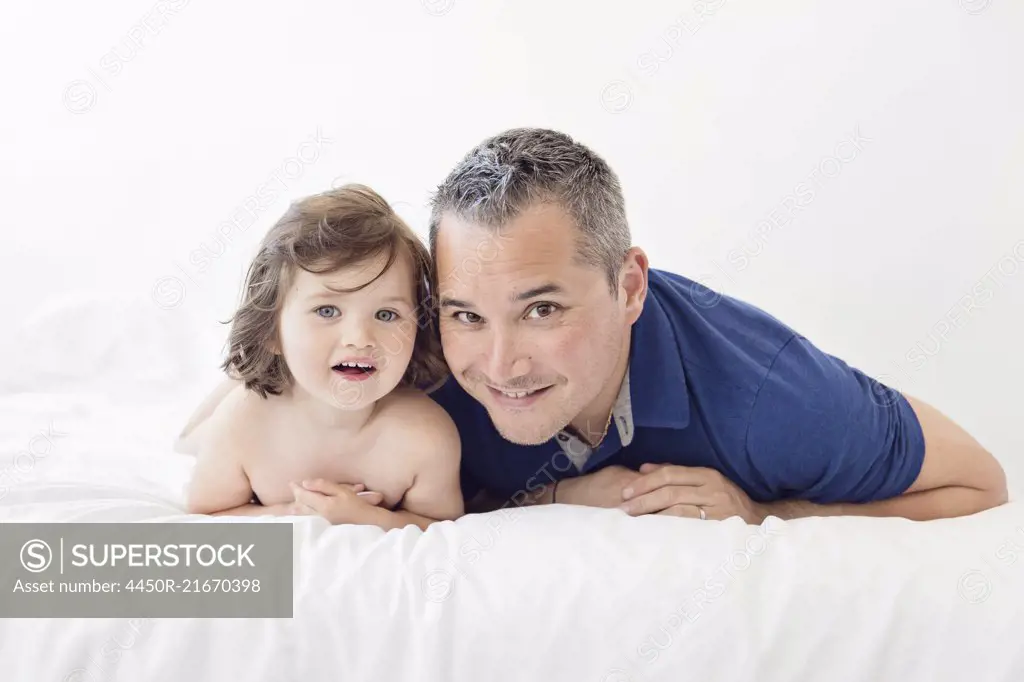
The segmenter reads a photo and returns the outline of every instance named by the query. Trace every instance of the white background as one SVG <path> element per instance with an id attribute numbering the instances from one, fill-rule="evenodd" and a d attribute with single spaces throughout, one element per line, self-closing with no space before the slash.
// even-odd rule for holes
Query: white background
<path id="1" fill-rule="evenodd" d="M 254 245 L 292 200 L 344 181 L 365 181 L 383 194 L 424 235 L 427 196 L 457 160 L 483 137 L 514 126 L 546 126 L 566 131 L 608 159 L 623 181 L 635 243 L 647 249 L 654 267 L 677 271 L 762 307 L 849 363 L 937 406 L 971 431 L 1004 462 L 1015 491 L 1024 483 L 1024 353 L 1024 40 L 1024 5 L 1010 0 L 866 0 L 856 3 L 646 0 L 629 3 L 437 0 L 279 3 L 109 0 L 101 4 L 16 2 L 6 7 L 0 37 L 4 105 L 0 125 L 3 248 L 0 252 L 5 385 L 22 391 L 106 362 L 142 376 L 163 372 L 201 392 L 216 375 L 219 347 Z M 256 223 L 217 242 L 218 230 L 263 186 L 275 186 L 277 197 L 259 207 Z M 785 199 L 803 184 L 814 189 L 814 201 L 766 232 L 763 221 L 786 216 Z M 105 295 L 133 303 L 98 305 Z M 861 149 L 839 143 L 859 135 Z M 145 351 L 126 351 L 126 337 Z"/>

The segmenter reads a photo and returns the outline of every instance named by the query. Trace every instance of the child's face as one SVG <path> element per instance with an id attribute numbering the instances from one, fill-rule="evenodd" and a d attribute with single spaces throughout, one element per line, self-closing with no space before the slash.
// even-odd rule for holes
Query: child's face
<path id="1" fill-rule="evenodd" d="M 358 291 L 338 293 L 329 289 L 350 289 L 364 284 L 378 274 L 386 261 L 387 253 L 361 264 L 330 273 L 314 274 L 298 268 L 292 275 L 280 314 L 280 342 L 285 361 L 297 384 L 308 393 L 327 403 L 346 410 L 365 407 L 389 393 L 401 380 L 411 358 L 417 331 L 415 289 L 410 258 L 403 251 L 385 273 L 372 283 Z M 346 366 L 355 363 L 366 367 Z"/>

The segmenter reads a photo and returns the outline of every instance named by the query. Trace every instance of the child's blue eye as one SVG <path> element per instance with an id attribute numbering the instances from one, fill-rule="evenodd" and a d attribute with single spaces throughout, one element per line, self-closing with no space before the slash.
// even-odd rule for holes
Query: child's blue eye
<path id="1" fill-rule="evenodd" d="M 387 310 L 381 310 L 376 313 L 376 320 L 384 322 L 391 322 L 398 318 L 398 314 L 393 311 Z"/>
<path id="2" fill-rule="evenodd" d="M 317 307 L 314 312 L 319 316 L 323 318 L 330 319 L 340 315 L 340 312 L 336 306 L 329 305 Z"/>

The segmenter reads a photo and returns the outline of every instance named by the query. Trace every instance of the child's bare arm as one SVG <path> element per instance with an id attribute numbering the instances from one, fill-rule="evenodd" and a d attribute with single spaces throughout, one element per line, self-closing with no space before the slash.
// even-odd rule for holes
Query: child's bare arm
<path id="1" fill-rule="evenodd" d="M 244 388 L 225 396 L 221 403 L 207 419 L 204 436 L 197 455 L 197 460 L 187 495 L 187 509 L 189 513 L 217 515 L 259 515 L 279 513 L 275 508 L 250 503 L 253 492 L 243 466 L 247 446 L 246 411 L 244 404 Z"/>
<path id="2" fill-rule="evenodd" d="M 295 499 L 333 523 L 372 525 L 388 530 L 414 525 L 424 530 L 437 521 L 457 519 L 464 511 L 459 476 L 461 444 L 455 425 L 441 407 L 431 402 L 425 409 L 420 405 L 397 416 L 396 422 L 404 427 L 389 445 L 398 461 L 395 466 L 408 467 L 413 480 L 396 512 L 375 505 L 378 501 L 369 501 L 352 492 L 348 486 L 318 479 L 293 485 Z"/>
<path id="3" fill-rule="evenodd" d="M 232 508 L 210 513 L 211 516 L 287 516 L 310 515 L 314 513 L 297 503 L 293 502 L 267 506 L 254 503 L 250 503 Z"/>
<path id="4" fill-rule="evenodd" d="M 423 529 L 436 521 L 457 519 L 464 514 L 464 501 L 462 496 L 459 476 L 461 457 L 461 441 L 456 427 L 443 408 L 431 402 L 414 423 L 419 427 L 409 434 L 408 447 L 416 453 L 409 457 L 409 463 L 416 468 L 413 482 L 403 498 L 400 508 L 394 512 L 380 507 L 372 512 L 374 518 L 371 522 L 385 529 L 403 527 L 412 523 Z"/>
<path id="5" fill-rule="evenodd" d="M 228 395 L 242 383 L 238 380 L 225 378 L 203 400 L 190 417 L 176 440 L 174 450 L 179 453 L 196 455 L 200 446 L 202 434 L 209 419 L 224 399 Z"/>
<path id="6" fill-rule="evenodd" d="M 459 469 L 461 457 L 459 437 L 452 424 L 452 433 L 438 439 L 428 444 L 421 450 L 422 464 L 410 488 L 403 499 L 400 509 L 406 512 L 436 520 L 454 520 L 464 515 L 464 502 L 460 486 Z"/>
<path id="7" fill-rule="evenodd" d="M 457 429 L 443 408 L 424 396 L 419 400 L 408 400 L 388 416 L 395 421 L 394 433 L 399 436 L 389 440 L 386 446 L 395 458 L 394 466 L 407 469 L 412 480 L 401 501 L 400 508 L 395 511 L 376 506 L 380 500 L 370 500 L 354 492 L 350 486 L 321 479 L 293 482 L 292 489 L 296 500 L 335 524 L 375 525 L 385 530 L 415 525 L 425 530 L 433 523 L 443 520 L 453 520 L 464 514 L 464 506 L 459 477 L 461 445 Z"/>
<path id="8" fill-rule="evenodd" d="M 450 485 L 441 477 L 428 476 L 419 479 L 407 493 L 401 508 L 393 511 L 377 506 L 381 500 L 378 492 L 376 500 L 365 500 L 350 490 L 351 486 L 320 479 L 305 481 L 300 485 L 293 483 L 293 492 L 300 507 L 322 516 L 333 524 L 348 524 L 375 525 L 387 531 L 413 525 L 425 530 L 432 524 L 442 520 L 455 519 L 462 515 L 463 504 L 457 479 L 454 493 L 449 491 Z M 417 491 L 410 507 L 408 497 L 414 487 Z"/>

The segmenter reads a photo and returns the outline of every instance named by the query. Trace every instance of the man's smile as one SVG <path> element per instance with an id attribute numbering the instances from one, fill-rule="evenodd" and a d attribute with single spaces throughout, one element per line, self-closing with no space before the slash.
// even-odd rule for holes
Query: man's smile
<path id="1" fill-rule="evenodd" d="M 501 389 L 497 389 L 488 385 L 487 390 L 496 403 L 504 407 L 519 408 L 525 408 L 530 406 L 546 394 L 552 386 L 525 390 L 509 391 Z"/>

